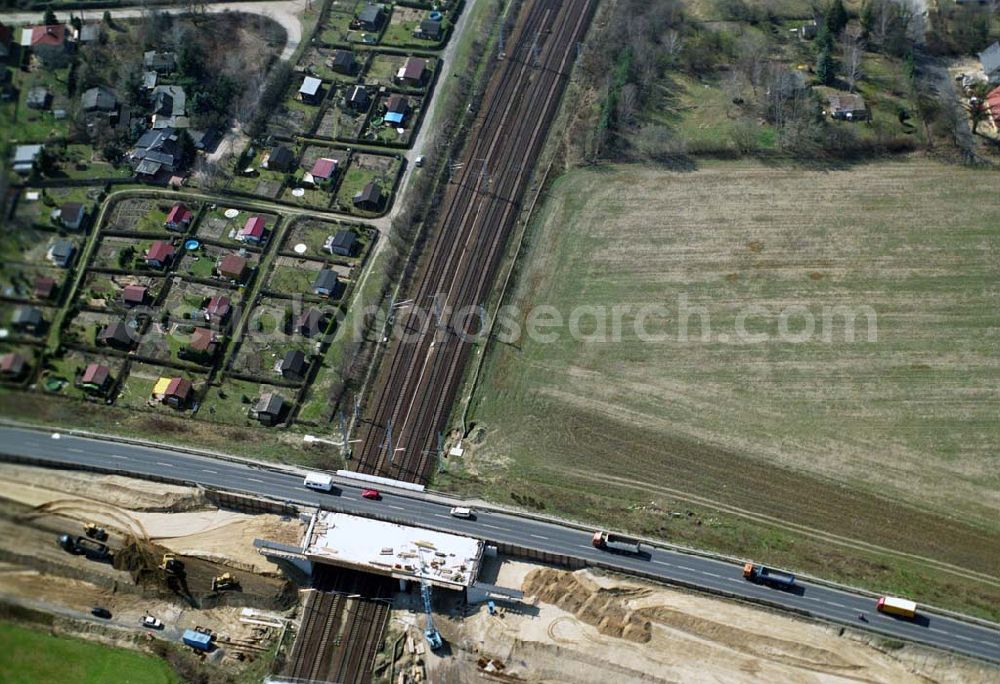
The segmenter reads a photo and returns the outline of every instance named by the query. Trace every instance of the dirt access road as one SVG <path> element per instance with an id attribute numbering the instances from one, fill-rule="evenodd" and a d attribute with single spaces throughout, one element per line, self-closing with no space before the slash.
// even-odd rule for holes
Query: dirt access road
<path id="1" fill-rule="evenodd" d="M 287 31 L 287 41 L 284 49 L 280 56 L 284 60 L 289 60 L 302 40 L 302 25 L 299 17 L 309 3 L 305 0 L 292 0 L 284 2 L 241 2 L 210 4 L 204 6 L 204 12 L 212 14 L 230 12 L 239 12 L 264 16 L 274 20 Z M 21 25 L 39 22 L 41 18 L 41 12 L 16 12 L 12 13 L 0 13 L 0 21 L 8 25 Z M 141 17 L 151 10 L 143 8 L 109 9 L 113 19 L 128 19 Z M 88 11 L 78 10 L 70 12 L 57 10 L 57 18 L 61 13 L 68 17 L 71 13 L 92 20 L 100 18 L 104 14 L 104 9 Z M 156 8 L 157 11 L 169 14 L 187 14 L 189 9 L 183 7 L 172 7 Z"/>

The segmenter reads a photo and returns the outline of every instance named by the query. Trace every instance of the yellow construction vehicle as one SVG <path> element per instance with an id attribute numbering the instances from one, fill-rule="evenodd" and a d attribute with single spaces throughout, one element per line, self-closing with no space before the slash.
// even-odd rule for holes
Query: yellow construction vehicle
<path id="1" fill-rule="evenodd" d="M 221 591 L 229 589 L 239 589 L 240 585 L 238 580 L 230 573 L 228 572 L 213 578 L 212 583 L 212 591 Z"/>
<path id="2" fill-rule="evenodd" d="M 92 522 L 85 524 L 85 532 L 86 536 L 102 542 L 107 540 L 109 535 L 105 529 Z"/>
<path id="3" fill-rule="evenodd" d="M 170 575 L 180 575 L 183 571 L 183 562 L 177 559 L 174 554 L 166 553 L 163 556 L 159 569 Z"/>

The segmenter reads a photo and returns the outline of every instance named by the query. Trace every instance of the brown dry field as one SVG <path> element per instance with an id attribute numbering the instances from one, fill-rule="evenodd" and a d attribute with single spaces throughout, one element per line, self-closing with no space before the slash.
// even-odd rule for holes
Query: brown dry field
<path id="1" fill-rule="evenodd" d="M 998 174 L 911 159 L 840 167 L 772 165 L 752 162 L 706 162 L 690 173 L 636 165 L 576 170 L 556 181 L 529 235 L 513 300 L 521 327 L 531 306 L 552 304 L 566 321 L 577 307 L 665 305 L 666 311 L 646 318 L 646 330 L 662 338 L 645 342 L 635 333 L 635 313 L 623 315 L 621 336 L 573 340 L 565 324 L 552 344 L 527 337 L 491 347 L 469 417 L 475 424 L 470 455 L 451 474 L 497 485 L 490 496 L 534 496 L 550 509 L 595 515 L 611 509 L 601 498 L 625 491 L 629 508 L 662 496 L 787 532 L 774 548 L 741 544 L 739 529 L 730 530 L 718 545 L 745 556 L 775 556 L 818 573 L 826 563 L 788 544 L 803 533 L 847 557 L 862 549 L 932 567 L 957 566 L 956 575 L 985 584 L 991 596 L 1000 584 L 1000 420 L 1000 317 L 997 312 L 1000 205 L 995 200 Z M 842 315 L 827 323 L 823 313 L 840 305 L 859 313 L 852 342 Z M 736 343 L 740 314 L 753 304 L 746 332 L 768 334 L 767 341 Z M 865 306 L 876 312 L 877 339 L 869 341 Z M 807 326 L 806 311 L 816 328 L 804 342 L 793 338 Z M 688 340 L 681 340 L 682 305 L 688 307 Z M 659 522 L 656 534 L 670 539 L 675 524 Z M 584 335 L 596 330 L 592 312 L 581 320 Z M 708 337 L 703 341 L 700 310 L 707 313 Z M 785 336 L 779 326 L 784 311 L 791 311 Z M 896 582 L 913 590 L 924 581 Z"/>

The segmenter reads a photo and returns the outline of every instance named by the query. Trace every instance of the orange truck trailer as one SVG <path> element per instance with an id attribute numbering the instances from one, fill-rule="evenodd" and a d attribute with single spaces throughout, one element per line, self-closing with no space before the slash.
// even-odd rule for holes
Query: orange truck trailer
<path id="1" fill-rule="evenodd" d="M 891 614 L 907 618 L 915 618 L 917 606 L 914 601 L 896 597 L 885 596 L 878 599 L 876 608 L 880 612 Z"/>

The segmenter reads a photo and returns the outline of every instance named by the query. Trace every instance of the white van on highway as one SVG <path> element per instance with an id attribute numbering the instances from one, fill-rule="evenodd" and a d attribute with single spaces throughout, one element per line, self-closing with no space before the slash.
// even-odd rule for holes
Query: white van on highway
<path id="1" fill-rule="evenodd" d="M 471 509 L 466 507 L 455 507 L 450 510 L 450 515 L 457 518 L 464 518 L 468 519 L 473 517 L 473 513 Z"/>
<path id="2" fill-rule="evenodd" d="M 329 475 L 318 473 L 309 473 L 304 480 L 304 486 L 308 488 L 320 491 L 329 492 L 333 490 L 333 478 Z"/>

